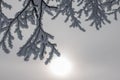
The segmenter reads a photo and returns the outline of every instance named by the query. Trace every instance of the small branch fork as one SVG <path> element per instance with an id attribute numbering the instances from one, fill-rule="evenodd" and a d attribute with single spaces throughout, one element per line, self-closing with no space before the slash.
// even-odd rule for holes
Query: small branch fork
<path id="1" fill-rule="evenodd" d="M 9 32 L 11 28 L 14 23 L 18 18 L 20 15 L 21 17 L 21 15 L 27 8 L 30 4 L 30 1 L 34 7 L 33 6 L 36 16 L 37 17 L 38 17 L 37 10 L 35 7 L 36 6 L 34 2 L 34 0 L 29 0 L 27 4 L 23 9 L 15 18 L 11 19 L 10 18 L 9 26 L 6 27 L 8 28 L 4 35 L 6 36 L 2 39 L 4 40 Z M 41 0 L 43 4 L 44 3 L 48 8 L 58 8 L 56 7 L 50 6 L 46 4 L 44 0 Z M 0 6 L 0 12 L 1 10 L 1 4 Z M 2 1 L 3 0 L 0 0 L 0 4 Z"/>
<path id="2" fill-rule="evenodd" d="M 28 3 L 24 8 L 15 18 L 11 19 L 10 20 L 9 25 L 6 27 L 8 28 L 4 35 L 4 36 L 1 42 L 3 42 L 7 37 L 8 33 L 9 33 L 11 28 L 15 21 L 16 20 L 17 20 L 20 15 L 24 12 L 29 5 L 30 4 L 30 0 L 29 1 Z"/>
<path id="3" fill-rule="evenodd" d="M 24 60 L 27 61 L 28 61 L 30 56 L 32 55 L 30 54 L 34 54 L 35 57 L 33 58 L 36 59 L 38 58 L 38 55 L 41 60 L 44 58 L 44 55 L 46 51 L 46 47 L 50 47 L 51 49 L 50 53 L 49 51 L 49 56 L 46 61 L 45 64 L 48 64 L 52 58 L 54 53 L 58 56 L 60 56 L 60 54 L 55 47 L 57 45 L 52 43 L 47 39 L 51 38 L 49 39 L 53 39 L 53 36 L 45 32 L 42 27 L 42 22 L 43 10 L 46 6 L 49 9 L 55 9 L 58 7 L 50 6 L 43 0 L 41 0 L 40 5 L 41 6 L 36 5 L 34 1 L 35 0 L 29 0 L 21 11 L 16 14 L 15 18 L 9 19 L 9 23 L 6 27 L 6 31 L 5 29 L 4 34 L 2 40 L 0 42 L 0 46 L 2 46 L 4 51 L 7 53 L 9 53 L 10 52 L 6 45 L 6 42 L 5 42 L 8 38 L 9 40 L 9 45 L 12 45 L 12 41 L 14 38 L 11 33 L 11 29 L 12 27 L 19 19 L 28 8 L 31 4 L 32 8 L 32 11 L 36 19 L 36 24 L 37 26 L 35 30 L 31 36 L 25 44 L 24 46 L 23 44 L 23 48 L 22 46 L 20 50 L 17 54 L 19 56 L 24 56 Z M 36 46 L 39 45 L 40 45 L 40 47 Z M 11 48 L 13 47 L 8 46 Z M 0 8 L 1 10 L 1 6 Z M 18 27 L 17 29 L 19 29 Z"/>
<path id="4" fill-rule="evenodd" d="M 52 9 L 53 8 L 57 9 L 58 8 L 54 6 L 50 6 L 43 0 L 42 0 L 43 4 L 49 8 Z"/>
<path id="5" fill-rule="evenodd" d="M 20 50 L 17 54 L 19 55 L 17 56 L 23 56 L 26 58 L 23 60 L 28 61 L 30 56 L 31 56 L 32 52 L 34 52 L 33 55 L 34 53 L 34 58 L 32 59 L 37 59 L 39 55 L 39 57 L 42 61 L 43 57 L 44 59 L 44 55 L 46 51 L 45 50 L 47 46 L 51 48 L 51 53 L 50 51 L 49 56 L 45 63 L 46 64 L 48 64 L 52 58 L 53 57 L 53 53 L 56 53 L 56 55 L 60 56 L 60 54 L 55 47 L 56 44 L 52 44 L 52 43 L 48 41 L 48 38 L 52 38 L 51 39 L 54 37 L 49 34 L 45 32 L 44 31 L 42 28 L 41 23 L 42 23 L 41 19 L 42 21 L 42 16 L 43 8 L 42 7 L 44 6 L 42 6 L 45 2 L 42 0 L 41 1 L 41 5 L 40 3 L 41 7 L 40 5 L 40 10 L 38 14 L 36 13 L 36 15 L 38 23 L 37 27 L 32 36 L 31 36 L 27 42 Z M 38 44 L 42 46 L 40 48 L 35 45 L 39 45 Z M 31 0 L 33 5 L 35 4 L 33 0 Z M 38 9 L 34 8 L 35 12 L 36 12 L 38 11 L 36 10 Z M 26 54 L 22 53 L 25 52 L 26 52 Z M 31 52 L 28 51 L 32 50 L 31 51 Z M 35 47 L 33 47 L 34 45 Z M 34 48 L 36 47 L 36 49 Z M 37 50 L 38 49 L 40 50 Z"/>

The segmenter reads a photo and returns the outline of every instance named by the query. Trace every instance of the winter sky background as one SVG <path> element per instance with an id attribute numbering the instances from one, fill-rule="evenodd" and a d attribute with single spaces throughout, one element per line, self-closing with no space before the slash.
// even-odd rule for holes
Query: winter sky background
<path id="1" fill-rule="evenodd" d="M 73 67 L 71 72 L 68 76 L 64 77 L 57 77 L 51 73 L 50 69 L 49 68 L 49 64 L 46 66 L 44 63 L 44 61 L 40 61 L 39 59 L 35 61 L 31 58 L 29 62 L 24 62 L 23 57 L 17 57 L 16 53 L 18 50 L 20 46 L 22 46 L 26 40 L 30 35 L 28 33 L 32 33 L 33 29 L 32 29 L 32 25 L 30 25 L 31 27 L 30 29 L 24 29 L 25 33 L 23 34 L 28 37 L 25 37 L 24 36 L 24 41 L 21 41 L 15 38 L 14 47 L 10 54 L 5 54 L 0 48 L 0 80 L 120 80 L 120 31 L 120 16 L 118 16 L 118 21 L 112 20 L 111 24 L 104 25 L 98 32 L 94 27 L 89 27 L 89 25 L 87 22 L 83 22 L 82 25 L 83 27 L 84 25 L 87 31 L 83 32 L 76 28 L 75 29 L 71 28 L 69 28 L 70 20 L 68 23 L 64 23 L 65 18 L 64 16 L 60 16 L 55 20 L 51 20 L 51 17 L 45 14 L 43 18 L 43 26 L 45 30 L 46 31 L 55 36 L 54 40 L 51 40 L 56 43 L 57 43 L 57 49 L 61 52 L 62 56 L 66 57 L 71 63 Z M 9 11 L 10 10 L 4 10 L 5 14 L 9 16 L 13 17 L 15 12 L 16 11 L 20 9 L 21 4 L 13 0 L 5 0 L 7 1 L 14 5 L 13 10 Z"/>

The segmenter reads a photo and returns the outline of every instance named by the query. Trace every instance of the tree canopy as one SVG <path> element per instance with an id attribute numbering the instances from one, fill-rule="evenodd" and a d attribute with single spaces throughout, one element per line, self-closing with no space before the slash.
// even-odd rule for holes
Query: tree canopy
<path id="1" fill-rule="evenodd" d="M 15 14 L 14 18 L 8 18 L 4 13 L 2 10 L 3 8 L 12 9 L 12 5 L 11 5 L 7 2 L 4 0 L 0 0 L 0 36 L 2 36 L 2 38 L 0 40 L 0 46 L 4 51 L 6 53 L 10 53 L 10 49 L 14 48 L 13 47 L 13 43 L 14 37 L 11 29 L 14 24 L 16 25 L 16 27 L 14 33 L 17 34 L 18 38 L 21 40 L 23 39 L 22 30 L 20 29 L 25 28 L 29 28 L 28 22 L 31 22 L 34 26 L 35 24 L 36 28 L 30 37 L 26 42 L 20 49 L 17 54 L 19 56 L 24 56 L 24 60 L 27 62 L 33 53 L 35 61 L 38 57 L 42 60 L 43 60 L 45 55 L 47 54 L 50 56 L 46 59 L 45 64 L 48 64 L 54 55 L 55 54 L 58 56 L 60 56 L 60 52 L 56 49 L 56 44 L 51 42 L 49 39 L 53 39 L 55 37 L 48 33 L 44 30 L 44 24 L 42 24 L 42 20 L 44 13 L 47 13 L 52 16 L 52 19 L 55 20 L 58 16 L 62 14 L 62 15 L 66 16 L 65 22 L 70 21 L 71 21 L 70 27 L 76 28 L 74 27 L 76 27 L 80 29 L 81 31 L 85 32 L 84 26 L 81 26 L 81 18 L 84 14 L 86 16 L 85 19 L 85 21 L 89 21 L 91 22 L 90 26 L 95 26 L 95 27 L 98 31 L 102 26 L 103 25 L 107 23 L 111 23 L 111 20 L 108 18 L 113 15 L 115 20 L 117 20 L 117 16 L 119 12 L 120 14 L 120 0 L 20 0 L 18 1 L 23 1 L 23 8 Z M 47 52 L 46 49 L 48 47 L 52 50 L 48 53 L 45 52 Z M 53 2 L 55 3 L 55 5 L 50 3 Z M 2 35 L 3 33 L 3 37 Z"/>

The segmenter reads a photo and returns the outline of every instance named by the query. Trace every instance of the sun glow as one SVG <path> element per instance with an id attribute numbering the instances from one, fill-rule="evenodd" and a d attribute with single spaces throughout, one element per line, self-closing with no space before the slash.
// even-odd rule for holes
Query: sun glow
<path id="1" fill-rule="evenodd" d="M 51 71 L 54 75 L 62 77 L 65 76 L 69 75 L 71 72 L 72 66 L 69 60 L 63 57 L 58 58 L 54 59 L 53 59 L 51 63 L 50 64 L 50 69 Z"/>

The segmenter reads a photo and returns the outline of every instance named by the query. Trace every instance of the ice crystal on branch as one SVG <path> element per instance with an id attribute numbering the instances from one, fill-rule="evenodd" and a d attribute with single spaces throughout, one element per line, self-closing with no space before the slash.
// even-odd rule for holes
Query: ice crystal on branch
<path id="1" fill-rule="evenodd" d="M 58 56 L 60 56 L 60 54 L 56 48 L 56 44 L 51 42 L 49 39 L 53 39 L 53 36 L 45 31 L 44 30 L 44 23 L 42 26 L 42 20 L 44 13 L 48 13 L 46 14 L 53 16 L 52 19 L 54 20 L 61 14 L 65 16 L 66 16 L 65 22 L 70 21 L 71 21 L 70 27 L 76 27 L 83 31 L 85 31 L 84 26 L 81 26 L 81 18 L 85 13 L 86 17 L 85 21 L 91 21 L 91 26 L 95 26 L 98 31 L 102 26 L 102 25 L 106 23 L 110 23 L 109 16 L 114 15 L 114 19 L 118 20 L 117 19 L 118 12 L 119 14 L 120 12 L 120 0 L 23 0 L 23 7 L 15 14 L 14 18 L 9 18 L 2 12 L 2 8 L 11 9 L 12 9 L 12 5 L 11 5 L 3 0 L 0 0 L 0 36 L 3 34 L 2 38 L 0 40 L 0 47 L 8 54 L 13 47 L 13 43 L 14 37 L 12 33 L 12 27 L 14 24 L 16 25 L 14 33 L 16 33 L 18 37 L 18 39 L 22 40 L 23 39 L 22 28 L 29 28 L 28 22 L 30 22 L 34 25 L 36 26 L 35 30 L 27 41 L 20 49 L 17 54 L 19 56 L 23 56 L 25 61 L 28 61 L 32 54 L 34 55 L 34 59 L 40 58 L 42 61 L 45 57 L 47 48 L 48 47 L 52 50 L 46 54 L 50 56 L 46 59 L 45 65 L 46 64 L 48 64 L 54 55 L 55 54 Z M 49 3 L 52 2 L 56 3 L 56 5 L 52 4 Z M 54 10 L 55 14 L 53 12 Z M 22 1 L 22 0 L 18 0 L 21 1 Z"/>
<path id="2" fill-rule="evenodd" d="M 27 22 L 29 21 L 33 24 L 36 25 L 36 29 L 35 30 L 31 36 L 25 44 L 26 45 L 23 45 L 20 49 L 20 51 L 16 54 L 19 56 L 24 56 L 24 60 L 27 61 L 28 61 L 30 56 L 32 55 L 30 54 L 34 54 L 34 59 L 37 59 L 38 57 L 42 60 L 44 58 L 46 50 L 46 47 L 50 47 L 51 49 L 50 53 L 49 51 L 49 56 L 45 63 L 48 64 L 52 58 L 55 53 L 58 56 L 60 56 L 60 54 L 55 47 L 57 45 L 52 43 L 48 40 L 50 39 L 48 38 L 53 39 L 53 36 L 43 30 L 42 25 L 42 21 L 43 13 L 45 10 L 48 14 L 52 15 L 51 9 L 55 10 L 56 8 L 57 7 L 50 6 L 46 4 L 47 3 L 42 0 L 25 0 L 24 2 L 23 9 L 16 13 L 15 17 L 8 20 L 7 21 L 7 17 L 3 14 L 0 15 L 3 15 L 1 18 L 1 20 L 5 21 L 5 23 L 6 23 L 3 37 L 1 41 L 0 42 L 3 49 L 6 53 L 9 53 L 10 52 L 8 47 L 12 48 L 12 41 L 14 38 L 11 33 L 11 26 L 12 28 L 13 24 L 16 24 L 15 34 L 16 32 L 18 36 L 18 38 L 22 40 L 23 35 L 22 34 L 21 28 L 27 28 L 29 27 Z M 1 24 L 1 28 L 0 30 L 3 31 L 2 28 L 5 25 Z M 9 46 L 5 45 L 7 44 L 6 42 L 8 39 Z M 39 44 L 40 46 L 40 47 L 38 46 Z"/>

